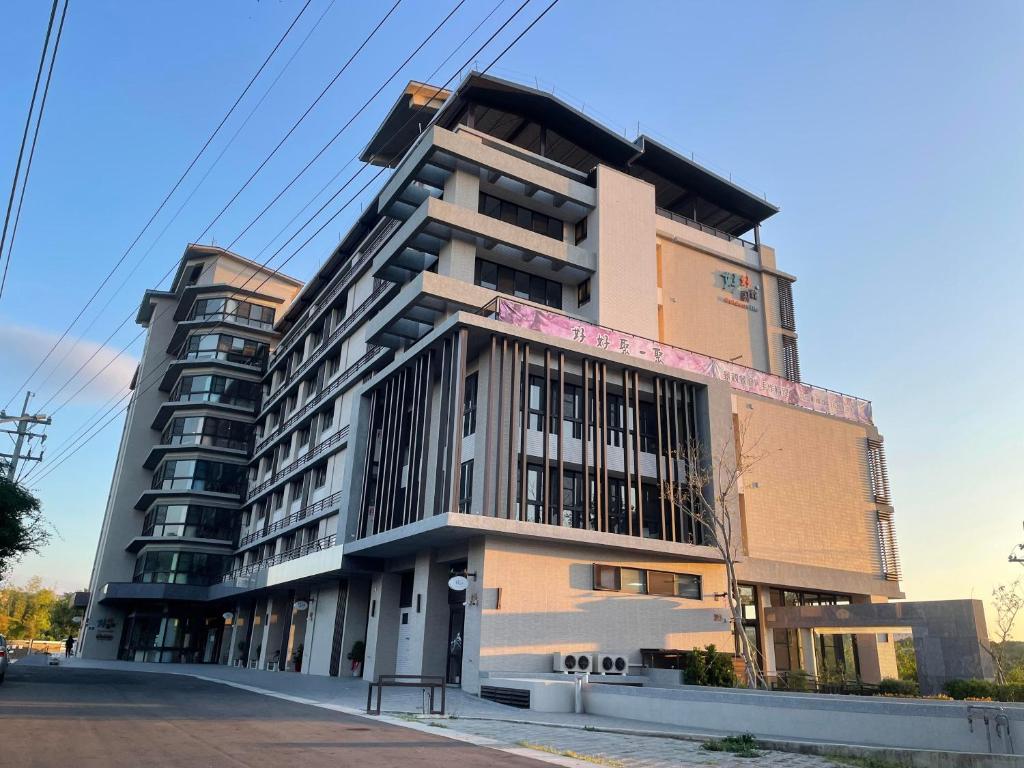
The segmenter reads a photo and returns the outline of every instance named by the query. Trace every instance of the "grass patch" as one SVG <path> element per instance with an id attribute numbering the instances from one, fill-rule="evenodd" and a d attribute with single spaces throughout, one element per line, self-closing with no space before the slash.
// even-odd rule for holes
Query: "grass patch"
<path id="1" fill-rule="evenodd" d="M 717 752 L 728 752 L 739 757 L 750 758 L 755 758 L 760 756 L 755 738 L 750 734 L 724 737 L 720 739 L 712 739 L 702 744 L 702 749 Z"/>
<path id="2" fill-rule="evenodd" d="M 527 741 L 518 741 L 517 745 L 527 748 L 569 758 L 575 759 L 613 768 L 624 768 L 625 764 L 621 761 L 594 755 L 587 755 L 576 752 L 572 750 L 562 750 L 544 745 L 534 743 Z"/>

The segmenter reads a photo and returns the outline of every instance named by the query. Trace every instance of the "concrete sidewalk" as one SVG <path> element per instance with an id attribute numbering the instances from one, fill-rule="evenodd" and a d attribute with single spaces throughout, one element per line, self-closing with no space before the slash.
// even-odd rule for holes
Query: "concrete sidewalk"
<path id="1" fill-rule="evenodd" d="M 520 754 L 523 746 L 543 761 L 575 767 L 596 763 L 624 768 L 668 768 L 672 766 L 793 766 L 797 768 L 823 768 L 837 764 L 825 757 L 762 750 L 761 758 L 739 758 L 729 754 L 702 750 L 702 741 L 716 734 L 698 734 L 661 725 L 655 732 L 640 722 L 615 718 L 523 710 L 485 701 L 455 688 L 447 690 L 447 718 L 423 716 L 425 699 L 416 689 L 384 689 L 382 721 Z M 365 716 L 367 682 L 359 678 L 310 676 L 288 672 L 271 672 L 213 665 L 177 665 L 61 659 L 61 665 L 73 668 L 188 675 L 295 702 Z"/>

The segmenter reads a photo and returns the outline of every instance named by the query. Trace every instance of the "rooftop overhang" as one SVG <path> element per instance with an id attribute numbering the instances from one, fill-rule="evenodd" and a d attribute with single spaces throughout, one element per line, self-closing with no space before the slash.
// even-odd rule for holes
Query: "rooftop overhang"
<path id="1" fill-rule="evenodd" d="M 182 286 L 181 282 L 187 262 L 199 259 L 215 257 L 226 258 L 237 262 L 249 268 L 254 275 L 261 274 L 282 282 L 289 283 L 298 288 L 302 288 L 302 281 L 267 268 L 262 264 L 249 259 L 238 254 L 218 246 L 193 243 L 189 243 L 186 247 L 180 260 L 171 284 L 171 292 L 178 293 L 189 286 Z"/>
<path id="2" fill-rule="evenodd" d="M 451 94 L 449 90 L 436 86 L 412 81 L 407 86 L 371 138 L 359 157 L 362 162 L 380 166 L 389 166 L 403 155 Z"/>
<path id="3" fill-rule="evenodd" d="M 199 602 L 208 600 L 208 586 L 160 583 L 109 582 L 103 588 L 99 603 L 105 605 L 140 601 L 179 602 Z"/>
<path id="4" fill-rule="evenodd" d="M 171 292 L 150 289 L 145 291 L 136 318 L 136 323 L 142 325 L 146 325 L 151 321 L 158 302 L 162 299 L 167 299 L 174 300 L 175 294 Z"/>
<path id="5" fill-rule="evenodd" d="M 631 165 L 631 174 L 656 186 L 656 206 L 689 217 L 734 236 L 740 236 L 779 211 L 778 207 L 687 158 L 646 135 L 641 135 L 635 144 L 641 152 Z"/>
<path id="6" fill-rule="evenodd" d="M 497 138 L 531 148 L 540 148 L 540 126 L 544 126 L 548 133 L 545 156 L 571 167 L 588 172 L 601 163 L 623 170 L 638 153 L 638 149 L 632 142 L 570 105 L 551 93 L 489 75 L 473 72 L 468 75 L 442 109 L 437 123 L 451 130 L 462 118 L 468 108 L 473 108 L 472 126 Z"/>

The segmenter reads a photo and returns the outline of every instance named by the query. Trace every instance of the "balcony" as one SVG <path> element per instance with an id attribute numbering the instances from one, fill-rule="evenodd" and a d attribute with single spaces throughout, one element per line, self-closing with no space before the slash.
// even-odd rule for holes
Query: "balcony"
<path id="1" fill-rule="evenodd" d="M 291 549 L 260 561 L 242 567 L 229 572 L 223 576 L 222 583 L 228 583 L 249 577 L 274 566 L 289 562 L 308 555 L 335 547 L 336 543 L 336 534 L 327 536 Z"/>
<path id="2" fill-rule="evenodd" d="M 258 542 L 279 532 L 290 528 L 300 522 L 313 519 L 330 513 L 339 507 L 343 493 L 339 491 L 325 498 L 308 505 L 268 525 L 241 538 L 238 545 L 239 550 L 251 544 Z"/>
<path id="3" fill-rule="evenodd" d="M 404 219 L 412 215 L 428 196 L 438 196 L 457 165 L 477 168 L 485 182 L 492 188 L 531 198 L 541 205 L 559 209 L 567 219 L 578 220 L 597 204 L 595 191 L 587 182 L 586 174 L 462 125 L 454 132 L 435 125 L 423 133 L 413 148 L 405 157 L 380 195 L 379 212 Z"/>
<path id="4" fill-rule="evenodd" d="M 596 255 L 582 248 L 482 214 L 475 210 L 430 197 L 425 199 L 373 260 L 374 276 L 403 284 L 419 273 L 430 268 L 437 260 L 442 246 L 457 236 L 475 243 L 481 256 L 492 257 L 499 261 L 538 262 L 530 271 L 563 282 L 578 282 L 597 271 Z"/>
<path id="5" fill-rule="evenodd" d="M 349 427 L 345 426 L 340 429 L 333 435 L 276 472 L 269 478 L 249 489 L 245 496 L 247 503 L 269 492 L 275 487 L 289 479 L 291 475 L 315 461 L 334 452 L 347 444 Z"/>

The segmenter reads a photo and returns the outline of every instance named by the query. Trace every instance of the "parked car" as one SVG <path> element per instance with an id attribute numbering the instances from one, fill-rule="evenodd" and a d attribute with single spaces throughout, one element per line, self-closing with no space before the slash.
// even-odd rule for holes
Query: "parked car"
<path id="1" fill-rule="evenodd" d="M 7 645 L 6 640 L 3 635 L 0 635 L 0 684 L 3 683 L 9 662 L 9 649 Z"/>

